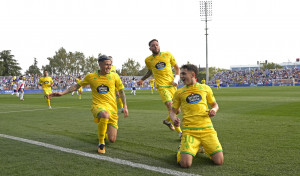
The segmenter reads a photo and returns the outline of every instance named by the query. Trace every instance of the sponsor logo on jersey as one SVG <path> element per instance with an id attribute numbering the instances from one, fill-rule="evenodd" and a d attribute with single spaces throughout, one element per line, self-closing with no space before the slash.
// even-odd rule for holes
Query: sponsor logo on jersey
<path id="1" fill-rule="evenodd" d="M 155 66 L 158 70 L 162 69 L 166 67 L 166 63 L 162 62 L 158 62 Z"/>
<path id="2" fill-rule="evenodd" d="M 49 82 L 47 81 L 45 81 L 44 84 L 49 84 Z"/>
<path id="3" fill-rule="evenodd" d="M 202 99 L 201 95 L 192 93 L 191 95 L 187 96 L 187 97 L 186 99 L 187 103 L 191 104 L 195 104 L 201 101 Z"/>
<path id="4" fill-rule="evenodd" d="M 109 87 L 106 87 L 108 86 L 101 84 L 103 85 L 98 86 L 97 88 L 97 92 L 101 94 L 105 94 L 109 92 Z"/>

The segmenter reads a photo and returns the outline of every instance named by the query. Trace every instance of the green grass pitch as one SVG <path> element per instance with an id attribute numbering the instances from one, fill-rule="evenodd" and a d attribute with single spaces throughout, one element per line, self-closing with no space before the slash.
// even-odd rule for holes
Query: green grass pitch
<path id="1" fill-rule="evenodd" d="M 220 107 L 219 113 L 213 119 L 213 123 L 224 151 L 225 162 L 223 166 L 214 166 L 207 156 L 199 154 L 194 158 L 192 167 L 188 169 L 181 169 L 176 163 L 176 151 L 179 144 L 179 138 L 176 132 L 171 131 L 161 123 L 167 115 L 166 108 L 161 101 L 157 91 L 152 95 L 149 90 L 137 90 L 137 96 L 130 95 L 130 91 L 126 91 L 129 113 L 129 117 L 124 119 L 123 114 L 119 113 L 119 127 L 117 141 L 112 144 L 107 142 L 106 156 L 144 164 L 151 166 L 155 166 L 192 174 L 209 175 L 300 175 L 300 87 L 250 87 L 246 88 L 223 88 L 219 90 L 213 89 L 215 96 Z M 0 134 L 4 134 L 28 139 L 82 151 L 88 153 L 97 154 L 97 127 L 90 112 L 91 102 L 91 92 L 83 92 L 82 100 L 78 100 L 77 96 L 69 94 L 62 97 L 52 99 L 51 104 L 53 109 L 49 110 L 42 94 L 24 94 L 25 101 L 21 102 L 16 96 L 8 95 L 0 95 Z M 0 175 L 163 175 L 162 173 L 150 171 L 67 153 L 5 138 L 0 137 Z"/>

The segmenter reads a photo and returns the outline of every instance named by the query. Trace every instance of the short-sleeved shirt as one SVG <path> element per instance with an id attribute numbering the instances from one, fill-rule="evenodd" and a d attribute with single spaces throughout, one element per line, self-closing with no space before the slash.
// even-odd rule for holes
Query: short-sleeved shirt
<path id="1" fill-rule="evenodd" d="M 39 84 L 43 83 L 42 84 L 42 89 L 45 90 L 51 90 L 51 85 L 53 82 L 52 78 L 48 76 L 46 77 L 41 77 L 39 80 Z"/>
<path id="2" fill-rule="evenodd" d="M 148 69 L 151 70 L 155 79 L 157 87 L 160 87 L 173 86 L 172 83 L 174 79 L 174 78 L 172 70 L 172 66 L 174 67 L 177 63 L 173 55 L 169 52 L 161 52 L 159 55 L 155 56 L 152 55 L 148 57 L 145 59 L 145 63 Z"/>
<path id="3" fill-rule="evenodd" d="M 116 95 L 115 90 L 120 91 L 118 90 L 124 89 L 124 87 L 120 78 L 118 74 L 111 72 L 110 73 L 105 75 L 101 75 L 95 72 L 96 73 L 91 73 L 85 76 L 84 80 L 80 81 L 78 84 L 83 87 L 87 85 L 90 85 L 92 92 L 92 99 L 93 105 L 101 105 L 113 110 L 117 110 Z"/>
<path id="4" fill-rule="evenodd" d="M 204 84 L 201 84 L 197 83 L 189 86 L 185 86 L 177 90 L 175 93 L 172 107 L 176 109 L 180 107 L 183 114 L 182 127 L 182 129 L 200 129 L 213 127 L 212 123 L 207 111 L 208 107 L 207 103 L 212 103 L 216 101 L 213 94 L 212 89 L 208 86 Z"/>

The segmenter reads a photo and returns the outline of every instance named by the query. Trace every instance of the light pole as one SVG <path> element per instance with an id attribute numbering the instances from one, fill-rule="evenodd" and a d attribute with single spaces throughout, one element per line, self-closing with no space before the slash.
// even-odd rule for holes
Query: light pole
<path id="1" fill-rule="evenodd" d="M 209 79 L 209 75 L 208 58 L 208 36 L 207 29 L 208 31 L 207 25 L 207 21 L 208 21 L 212 20 L 207 18 L 212 16 L 212 1 L 200 1 L 200 16 L 202 17 L 202 21 L 205 21 L 205 28 L 206 34 L 205 32 L 206 38 L 206 84 L 208 84 Z"/>

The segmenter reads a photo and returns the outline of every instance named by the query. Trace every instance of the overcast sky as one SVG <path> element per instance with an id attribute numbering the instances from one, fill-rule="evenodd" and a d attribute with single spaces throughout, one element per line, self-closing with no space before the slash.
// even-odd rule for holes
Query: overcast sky
<path id="1" fill-rule="evenodd" d="M 144 66 L 144 59 L 151 54 L 147 43 L 154 38 L 159 40 L 162 51 L 169 51 L 174 55 L 179 65 L 185 64 L 187 61 L 205 68 L 206 60 L 205 49 L 205 22 L 200 19 L 200 1 L 192 0 L 25 0 L 0 0 L 0 51 L 10 50 L 24 71 L 33 63 L 34 58 L 37 58 L 39 67 L 48 64 L 47 57 L 52 57 L 59 48 L 63 47 L 69 52 L 79 51 L 84 53 L 86 57 L 91 56 L 97 57 L 98 53 L 114 56 L 114 64 L 120 69 L 123 63 L 130 57 Z M 213 0 L 212 5 L 213 15 L 208 24 L 208 65 L 228 69 L 233 65 L 254 65 L 259 61 L 267 60 L 271 62 L 280 63 L 290 61 L 294 62 L 300 55 L 300 2 L 296 0 Z"/>

